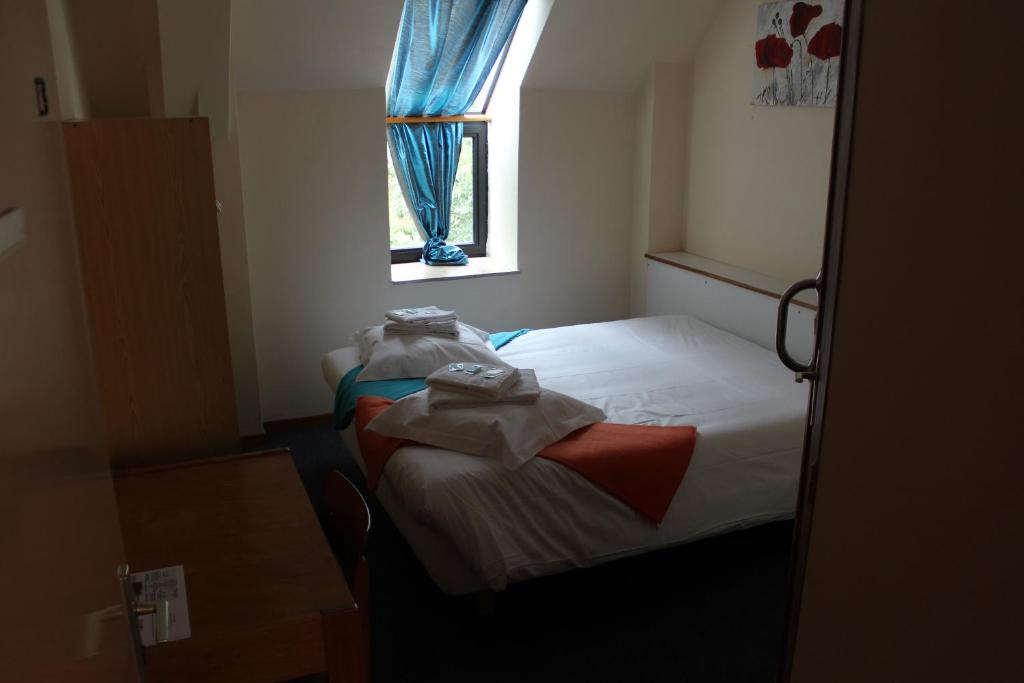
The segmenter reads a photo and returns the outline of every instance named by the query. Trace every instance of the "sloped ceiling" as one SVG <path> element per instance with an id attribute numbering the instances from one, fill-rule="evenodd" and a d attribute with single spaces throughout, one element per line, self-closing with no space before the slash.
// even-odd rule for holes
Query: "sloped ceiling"
<path id="1" fill-rule="evenodd" d="M 635 89 L 641 82 L 652 64 L 657 61 L 684 64 L 692 60 L 700 40 L 710 23 L 719 0 L 556 0 L 524 81 L 524 87 L 622 92 Z"/>
<path id="2" fill-rule="evenodd" d="M 404 0 L 234 0 L 232 4 L 232 55 L 237 86 L 241 90 L 351 89 L 384 86 Z M 691 60 L 699 41 L 710 21 L 719 0 L 556 0 L 524 82 L 524 87 L 622 92 L 637 88 L 654 61 L 685 63 Z"/>
<path id="3" fill-rule="evenodd" d="M 232 5 L 232 57 L 237 88 L 241 90 L 290 90 L 382 88 L 386 79 L 404 0 L 233 0 Z"/>

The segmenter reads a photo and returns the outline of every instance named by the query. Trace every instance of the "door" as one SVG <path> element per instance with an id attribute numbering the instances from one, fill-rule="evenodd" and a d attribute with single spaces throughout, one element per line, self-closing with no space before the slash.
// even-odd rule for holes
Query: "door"
<path id="1" fill-rule="evenodd" d="M 784 681 L 1018 681 L 1024 668 L 1019 642 L 1024 562 L 1018 546 L 1024 535 L 1024 448 L 1019 431 L 1024 362 L 1024 289 L 1020 277 L 1024 241 L 1020 202 L 1023 150 L 1017 86 L 1024 63 L 1018 35 L 1024 8 L 1015 2 L 917 4 L 850 0 L 849 40 L 845 81 L 840 95 L 837 151 L 823 289 L 820 351 L 812 371 L 817 374 L 801 506 L 790 646 Z M 969 24 L 976 17 L 987 28 L 973 37 Z M 984 55 L 982 65 L 967 54 Z"/>
<path id="2" fill-rule="evenodd" d="M 793 372 L 795 381 L 810 383 L 808 415 L 800 480 L 790 581 L 790 600 L 782 679 L 789 680 L 801 607 L 810 534 L 813 520 L 821 452 L 821 419 L 829 371 L 844 223 L 855 96 L 857 91 L 858 60 L 863 26 L 863 0 L 847 0 L 844 8 L 842 62 L 832 148 L 827 222 L 822 268 L 817 277 L 794 282 L 780 297 L 776 333 L 776 349 L 782 363 Z M 795 358 L 786 346 L 788 319 L 793 299 L 804 291 L 815 291 L 818 301 L 818 313 L 815 319 L 815 339 L 810 358 L 806 361 Z"/>
<path id="3" fill-rule="evenodd" d="M 45 3 L 20 0 L 0 0 L 0 181 L 0 606 L 0 681 L 98 681 L 118 683 L 140 679 L 116 572 L 124 557 L 107 456 L 99 446 L 98 417 L 64 171 L 59 114 Z"/>

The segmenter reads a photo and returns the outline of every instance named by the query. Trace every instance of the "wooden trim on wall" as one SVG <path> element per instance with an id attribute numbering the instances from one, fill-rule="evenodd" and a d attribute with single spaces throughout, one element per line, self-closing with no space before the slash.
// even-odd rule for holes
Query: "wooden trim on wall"
<path id="1" fill-rule="evenodd" d="M 244 453 L 263 449 L 267 441 L 268 435 L 277 434 L 299 429 L 333 425 L 333 413 L 322 414 L 288 419 L 268 421 L 263 423 L 264 433 L 241 435 L 240 440 L 240 449 Z"/>
<path id="2" fill-rule="evenodd" d="M 463 123 L 480 122 L 487 123 L 493 120 L 491 116 L 484 114 L 465 114 L 463 115 L 441 116 L 389 116 L 384 119 L 387 124 L 418 123 L 465 122 Z"/>
<path id="3" fill-rule="evenodd" d="M 781 298 L 780 294 L 738 280 L 661 257 L 655 254 L 645 253 L 645 258 L 670 266 L 689 271 L 704 276 L 751 291 L 777 299 Z M 794 299 L 793 304 L 810 310 L 817 311 L 817 305 L 804 302 Z"/>
<path id="4" fill-rule="evenodd" d="M 264 428 L 265 434 L 273 434 L 298 429 L 326 425 L 331 425 L 333 421 L 333 413 L 322 414 L 288 419 L 268 421 L 264 422 Z"/>

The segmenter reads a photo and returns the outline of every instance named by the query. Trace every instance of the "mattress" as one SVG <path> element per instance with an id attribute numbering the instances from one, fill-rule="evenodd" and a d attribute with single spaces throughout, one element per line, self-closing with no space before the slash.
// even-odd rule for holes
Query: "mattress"
<path id="1" fill-rule="evenodd" d="M 407 446 L 397 450 L 384 469 L 389 507 L 410 518 L 402 526 L 453 547 L 480 583 L 462 582 L 499 591 L 512 582 L 590 565 L 794 516 L 808 397 L 806 384 L 798 384 L 770 351 L 688 316 L 663 316 L 536 330 L 502 348 L 498 354 L 512 366 L 535 369 L 540 384 L 604 409 L 610 423 L 697 426 L 698 436 L 690 467 L 661 525 L 654 525 L 571 470 L 551 460 L 536 458 L 514 472 L 504 468 L 500 462 L 435 448 Z M 323 358 L 324 377 L 332 388 L 358 360 L 354 349 L 340 349 Z"/>

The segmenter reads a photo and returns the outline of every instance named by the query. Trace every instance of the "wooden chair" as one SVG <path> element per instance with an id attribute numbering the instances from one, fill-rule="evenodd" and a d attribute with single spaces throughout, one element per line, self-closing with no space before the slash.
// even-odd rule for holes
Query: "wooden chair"
<path id="1" fill-rule="evenodd" d="M 365 550 L 371 523 L 370 510 L 359 489 L 339 471 L 335 470 L 329 474 L 325 490 L 325 499 L 328 515 L 328 529 L 330 540 L 361 615 L 363 626 L 362 630 L 367 670 L 364 674 L 369 681 L 370 643 L 369 600 L 369 583 L 368 564 L 365 557 Z"/>

